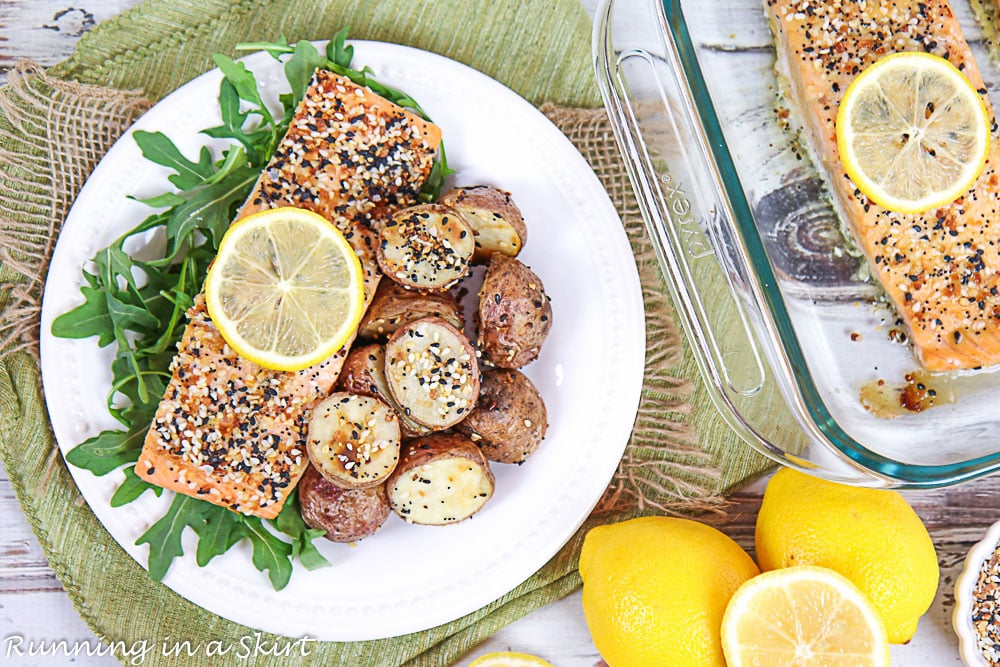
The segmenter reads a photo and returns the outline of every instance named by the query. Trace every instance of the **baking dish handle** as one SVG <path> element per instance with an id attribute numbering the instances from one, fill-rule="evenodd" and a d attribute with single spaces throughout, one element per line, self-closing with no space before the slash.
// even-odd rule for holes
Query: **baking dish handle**
<path id="1" fill-rule="evenodd" d="M 680 75 L 679 56 L 667 29 L 660 31 L 668 40 L 660 57 L 640 47 L 616 53 L 610 45 L 595 50 L 601 88 L 620 149 L 635 159 L 624 161 L 651 239 L 682 324 L 704 376 L 712 378 L 717 388 L 730 395 L 753 396 L 764 387 L 766 372 L 747 309 L 748 274 L 727 251 L 724 239 L 737 233 L 728 204 L 719 197 L 718 172 L 705 150 L 695 153 L 688 146 L 704 147 L 708 142 L 696 121 L 693 95 Z M 716 262 L 721 270 L 739 324 L 718 332 L 709 314 L 710 309 L 718 310 L 717 300 L 724 295 L 699 293 L 695 274 L 705 272 L 704 262 Z M 657 155 L 643 137 L 653 127 L 667 135 L 678 154 L 670 156 Z M 654 88 L 635 94 L 630 89 L 626 73 L 644 69 L 642 80 L 655 82 Z M 609 20 L 606 13 L 597 17 L 598 22 Z M 606 39 L 611 40 L 609 31 L 602 31 Z"/>

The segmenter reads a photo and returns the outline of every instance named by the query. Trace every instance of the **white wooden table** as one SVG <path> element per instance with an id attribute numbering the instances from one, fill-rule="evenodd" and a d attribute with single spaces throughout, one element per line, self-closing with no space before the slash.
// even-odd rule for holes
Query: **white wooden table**
<path id="1" fill-rule="evenodd" d="M 97 638 L 81 621 L 43 555 L 20 510 L 7 476 L 0 466 L 0 664 L 23 665 L 64 665 L 67 657 L 18 657 L 7 654 L 11 640 L 89 642 L 96 646 Z M 909 645 L 892 647 L 893 665 L 910 667 L 948 667 L 961 665 L 950 620 L 953 583 L 969 546 L 980 538 L 987 526 L 1000 517 L 1000 478 L 992 478 L 948 490 L 907 494 L 934 535 L 942 568 L 942 582 L 933 607 L 921 621 L 917 635 Z M 4 70 L 25 57 L 49 66 L 70 55 L 81 33 L 134 4 L 139 0 L 0 0 L 0 69 Z M 459 660 L 462 666 L 478 654 L 496 650 L 515 650 L 538 654 L 560 667 L 592 667 L 603 663 L 589 637 L 580 606 L 579 591 L 512 624 Z M 760 496 L 760 484 L 735 497 L 726 519 L 718 525 L 746 548 L 753 548 L 753 523 Z M 73 662 L 78 665 L 118 665 L 112 658 L 77 658 Z M 598 0 L 581 0 L 592 17 Z"/>

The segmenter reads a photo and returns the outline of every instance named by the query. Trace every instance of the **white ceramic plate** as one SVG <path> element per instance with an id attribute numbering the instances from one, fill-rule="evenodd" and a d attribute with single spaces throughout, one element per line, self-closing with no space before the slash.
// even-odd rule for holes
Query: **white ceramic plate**
<path id="1" fill-rule="evenodd" d="M 458 618 L 498 598 L 532 575 L 569 539 L 590 512 L 615 471 L 634 422 L 644 364 L 644 316 L 637 271 L 622 225 L 600 182 L 574 147 L 540 112 L 505 87 L 470 68 L 436 55 L 388 43 L 356 42 L 355 63 L 371 66 L 379 81 L 410 92 L 442 128 L 456 184 L 490 183 L 511 191 L 523 213 L 530 234 L 521 258 L 540 275 L 553 302 L 553 327 L 539 359 L 525 369 L 546 401 L 551 428 L 540 450 L 522 466 L 495 465 L 496 491 L 486 508 L 466 522 L 448 527 L 413 526 L 391 517 L 380 531 L 353 547 L 318 541 L 332 567 L 310 572 L 297 564 L 289 586 L 274 592 L 265 575 L 253 568 L 245 541 L 204 568 L 195 566 L 193 533 L 186 534 L 185 555 L 174 562 L 163 582 L 188 600 L 224 617 L 264 631 L 328 640 L 366 640 L 418 631 Z M 45 394 L 54 431 L 63 453 L 104 429 L 119 427 L 105 409 L 113 350 L 97 348 L 95 339 L 76 341 L 51 337 L 52 319 L 81 303 L 81 270 L 95 253 L 151 212 L 125 195 L 150 196 L 169 189 L 165 170 L 143 159 L 129 132 L 107 153 L 83 188 L 62 230 L 51 264 L 42 311 L 41 363 Z M 221 73 L 212 70 L 178 89 L 145 114 L 131 129 L 166 132 L 187 155 L 194 156 L 201 145 L 220 146 L 197 132 L 219 123 L 217 97 Z M 125 507 L 113 510 L 108 502 L 123 476 L 118 472 L 103 477 L 69 466 L 81 492 L 107 530 L 129 554 L 145 567 L 148 546 L 135 547 L 135 540 L 163 514 L 170 500 L 147 494 Z M 264 53 L 245 58 L 272 102 L 287 88 L 277 63 Z"/>

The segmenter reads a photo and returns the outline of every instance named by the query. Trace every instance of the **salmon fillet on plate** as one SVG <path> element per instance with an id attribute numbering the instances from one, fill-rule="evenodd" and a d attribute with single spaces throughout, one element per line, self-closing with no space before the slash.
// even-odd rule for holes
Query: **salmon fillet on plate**
<path id="1" fill-rule="evenodd" d="M 351 342 L 325 361 L 298 372 L 272 371 L 240 357 L 229 347 L 209 317 L 202 293 L 188 313 L 190 319 L 171 365 L 172 375 L 145 440 L 135 472 L 142 478 L 167 489 L 262 518 L 275 518 L 307 467 L 306 434 L 312 407 L 332 391 Z M 295 206 L 312 210 L 335 224 L 358 254 L 364 274 L 365 306 L 369 303 L 381 276 L 375 258 L 376 233 L 372 223 L 416 202 L 431 170 L 441 138 L 440 128 L 339 75 L 318 69 L 284 138 L 235 219 L 269 208 Z"/>
<path id="2" fill-rule="evenodd" d="M 1000 175 L 1000 140 L 982 76 L 950 4 L 945 0 L 765 0 L 777 44 L 779 73 L 787 79 L 789 101 L 797 115 L 842 217 L 868 259 L 869 266 L 908 329 L 918 360 L 930 371 L 976 369 L 1000 363 Z M 986 166 L 970 190 L 949 205 L 921 214 L 892 213 L 871 201 L 849 180 L 837 150 L 836 115 L 845 91 L 859 73 L 888 53 L 921 50 L 946 58 L 966 75 L 986 103 L 993 133 Z"/>

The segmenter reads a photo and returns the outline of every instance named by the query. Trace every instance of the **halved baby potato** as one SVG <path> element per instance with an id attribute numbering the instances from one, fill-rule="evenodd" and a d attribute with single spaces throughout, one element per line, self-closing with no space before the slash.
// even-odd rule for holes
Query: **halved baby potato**
<path id="1" fill-rule="evenodd" d="M 464 334 L 441 318 L 427 317 L 401 328 L 390 338 L 385 349 L 385 374 L 390 391 L 405 415 L 420 424 L 435 430 L 443 430 L 462 420 L 473 408 L 479 395 L 480 373 L 474 347 Z"/>
<path id="2" fill-rule="evenodd" d="M 474 233 L 462 215 L 453 208 L 439 204 L 422 204 L 398 211 L 382 224 L 379 230 L 380 239 L 376 254 L 377 263 L 387 277 L 403 286 L 418 290 L 433 291 L 445 291 L 467 275 L 475 248 Z"/>
<path id="3" fill-rule="evenodd" d="M 449 206 L 461 213 L 472 229 L 475 237 L 476 250 L 472 261 L 485 264 L 494 253 L 499 252 L 511 257 L 517 256 L 527 240 L 527 230 L 521 212 L 512 199 L 511 193 L 488 185 L 454 188 L 440 197 L 439 203 Z"/>
<path id="4" fill-rule="evenodd" d="M 308 431 L 307 450 L 310 461 L 326 480 L 341 487 L 354 489 L 370 487 L 383 482 L 398 464 L 400 445 L 400 427 L 396 413 L 388 404 L 377 398 L 344 392 L 335 392 L 319 403 L 313 408 Z"/>
<path id="5" fill-rule="evenodd" d="M 345 360 L 337 386 L 337 390 L 379 398 L 389 404 L 398 415 L 402 440 L 406 440 L 431 433 L 432 429 L 418 424 L 407 416 L 392 394 L 385 375 L 385 350 L 383 345 L 378 342 L 353 348 Z"/>
<path id="6" fill-rule="evenodd" d="M 384 341 L 400 327 L 423 317 L 434 316 L 444 319 L 461 331 L 464 326 L 461 307 L 452 292 L 421 292 L 406 288 L 391 280 L 381 280 L 370 306 L 360 321 L 358 332 L 359 338 L 369 340 Z"/>
<path id="7" fill-rule="evenodd" d="M 386 483 L 390 506 L 395 513 L 407 522 L 429 525 L 444 525 L 463 521 L 479 511 L 493 495 L 495 480 L 487 460 L 479 449 L 465 436 L 448 433 L 436 433 L 409 442 L 404 448 L 399 466 Z"/>

